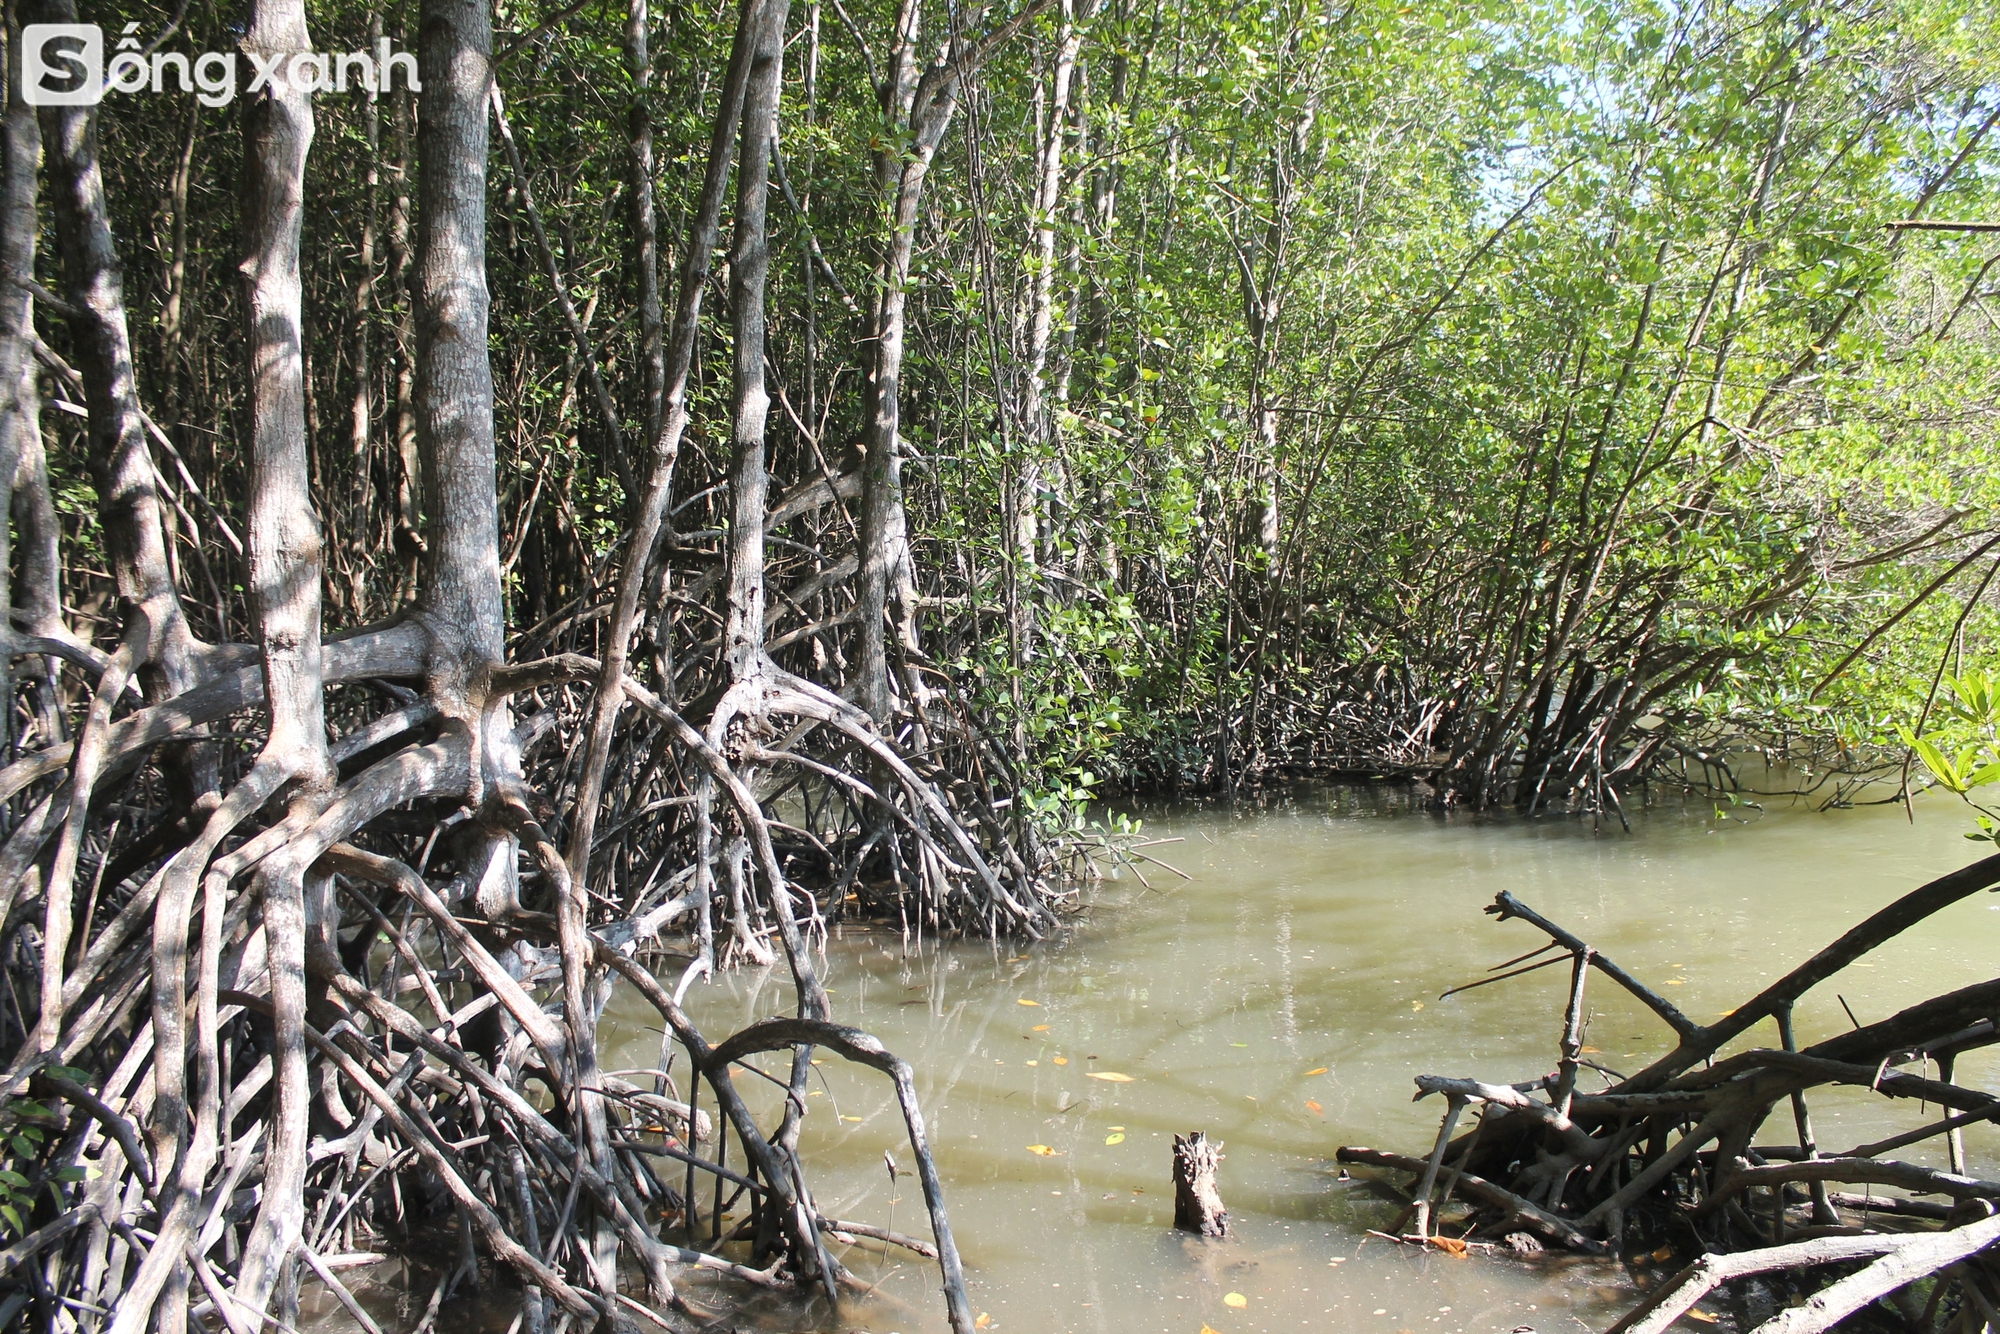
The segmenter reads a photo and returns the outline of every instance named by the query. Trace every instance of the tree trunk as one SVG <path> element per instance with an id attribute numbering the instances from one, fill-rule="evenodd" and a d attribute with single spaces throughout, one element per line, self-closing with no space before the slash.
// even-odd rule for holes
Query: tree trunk
<path id="1" fill-rule="evenodd" d="M 790 0 L 768 0 L 744 96 L 730 273 L 734 338 L 734 388 L 727 616 L 724 633 L 725 655 L 732 683 L 740 687 L 764 675 L 768 661 L 765 649 L 765 538 L 768 480 L 766 434 L 770 398 L 766 385 L 766 289 L 769 267 L 767 208 L 772 141 L 781 86 L 783 39 Z"/>
<path id="2" fill-rule="evenodd" d="M 629 202 L 638 300 L 644 400 L 644 437 L 649 445 L 660 437 L 667 373 L 659 272 L 654 184 L 654 134 L 649 102 L 653 82 L 648 0 L 630 0 L 624 45 L 627 70 L 633 82 L 631 102 L 627 113 Z"/>
<path id="3" fill-rule="evenodd" d="M 270 728 L 260 765 L 263 782 L 295 781 L 295 805 L 314 812 L 332 788 L 335 773 L 327 752 L 321 644 L 321 535 L 313 503 L 309 462 L 300 258 L 306 158 L 315 132 L 309 93 L 276 78 L 244 102 L 243 226 L 246 254 L 241 266 L 250 375 L 251 458 L 247 536 L 251 622 L 262 652 Z M 304 1220 L 310 1096 L 305 1045 L 307 914 L 304 867 L 287 865 L 277 874 L 260 876 L 275 1021 L 275 1112 L 259 1214 L 244 1248 L 236 1295 L 252 1311 L 263 1312 L 274 1287 L 283 1288 Z M 303 0 L 255 0 L 243 49 L 260 54 L 311 52 Z"/>
<path id="4" fill-rule="evenodd" d="M 1210 1144 L 1204 1132 L 1196 1131 L 1185 1137 L 1176 1134 L 1173 1147 L 1173 1177 L 1175 1189 L 1175 1228 L 1204 1236 L 1219 1237 L 1227 1234 L 1227 1216 L 1216 1182 L 1220 1159 L 1220 1143 Z"/>
<path id="5" fill-rule="evenodd" d="M 284 754 L 304 789 L 323 792 L 334 775 L 327 757 L 321 658 L 322 538 L 310 484 L 303 355 L 304 336 L 300 263 L 306 158 L 315 134 L 310 94 L 287 85 L 246 99 L 242 216 L 247 245 L 242 270 L 251 380 L 249 398 L 251 453 L 248 514 L 249 600 L 252 624 L 261 647 L 271 725 L 267 754 Z M 266 52 L 311 52 L 303 0 L 256 0 L 245 47 Z M 366 445 L 366 388 L 357 407 L 357 439 Z"/>
<path id="6" fill-rule="evenodd" d="M 888 199 L 890 227 L 885 254 L 879 266 L 873 314 L 875 354 L 867 387 L 856 586 L 858 633 L 855 702 L 881 726 L 888 724 L 895 704 L 887 662 L 886 624 L 889 588 L 902 507 L 900 476 L 900 377 L 904 348 L 908 279 L 913 255 L 915 222 L 929 159 L 906 149 L 917 86 L 921 7 L 915 0 L 901 0 L 895 23 L 890 79 L 878 91 L 886 117 L 899 135 L 876 154 L 877 187 Z"/>
<path id="7" fill-rule="evenodd" d="M 154 466 L 139 404 L 117 244 L 111 230 L 100 162 L 95 108 L 55 106 L 41 108 L 41 129 L 61 251 L 70 325 L 89 414 L 89 454 L 112 571 L 128 624 L 141 614 L 147 623 L 140 655 L 149 668 L 143 675 L 153 699 L 165 698 L 193 687 L 198 681 L 197 648 L 171 577 Z M 74 0 L 33 0 L 28 13 L 41 23 L 75 23 Z"/>
<path id="8" fill-rule="evenodd" d="M 354 487 L 342 560 L 349 617 L 356 622 L 367 620 L 371 609 L 366 577 L 367 557 L 375 539 L 376 498 L 371 483 L 373 475 L 374 374 L 370 327 L 375 302 L 381 156 L 381 108 L 377 92 L 369 91 L 361 109 L 367 156 L 363 179 L 365 198 L 357 259 L 359 270 L 353 298 L 354 332 L 352 348 L 354 387 L 350 408 L 350 434 Z M 371 49 L 385 39 L 380 13 L 371 16 L 369 30 Z"/>
<path id="9" fill-rule="evenodd" d="M 33 296 L 26 285 L 34 276 L 38 234 L 37 179 L 41 156 L 39 131 L 34 113 L 20 97 L 20 37 L 8 5 L 6 100 L 0 131 L 0 516 L 12 509 L 13 488 L 25 458 L 40 456 L 40 408 L 38 374 L 34 356 Z M 11 530 L 0 521 L 0 647 L 12 640 Z M 11 656 L 0 654 L 0 699 L 10 706 L 13 697 Z M 15 733 L 10 719 L 0 743 L 10 748 Z"/>
<path id="10" fill-rule="evenodd" d="M 474 678 L 504 659 L 504 603 L 501 589 L 493 419 L 494 389 L 488 350 L 489 293 L 485 264 L 488 133 L 487 100 L 491 79 L 491 27 L 487 0 L 426 0 L 422 8 L 420 50 L 418 233 L 416 261 L 416 379 L 414 397 L 422 508 L 427 527 L 421 611 L 433 643 L 431 691 L 448 716 L 456 713 L 468 728 L 477 728 Z"/>

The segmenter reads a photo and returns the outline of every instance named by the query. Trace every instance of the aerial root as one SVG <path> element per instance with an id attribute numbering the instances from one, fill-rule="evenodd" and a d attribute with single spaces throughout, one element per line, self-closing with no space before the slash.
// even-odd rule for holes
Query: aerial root
<path id="1" fill-rule="evenodd" d="M 207 1316 L 250 1334 L 299 1266 L 328 1282 L 328 1257 L 393 1251 L 420 1234 L 457 1240 L 462 1262 L 439 1284 L 440 1299 L 476 1270 L 472 1249 L 513 1271 L 532 1299 L 582 1320 L 635 1319 L 632 1299 L 616 1291 L 623 1260 L 646 1275 L 652 1310 L 702 1318 L 674 1288 L 676 1271 L 699 1268 L 759 1290 L 833 1292 L 854 1286 L 829 1243 L 896 1245 L 939 1263 L 955 1330 L 972 1328 L 960 1266 L 909 1068 L 868 1035 L 830 1022 L 795 903 L 818 907 L 788 884 L 757 794 L 701 735 L 635 687 L 641 709 L 664 721 L 720 788 L 779 921 L 778 935 L 798 982 L 802 1013 L 710 1044 L 635 952 L 646 937 L 629 926 L 512 907 L 495 916 L 468 915 L 466 872 L 439 836 L 454 822 L 513 834 L 557 907 L 584 903 L 524 787 L 494 782 L 472 803 L 479 739 L 441 723 L 429 703 L 401 703 L 332 747 L 367 762 L 327 795 L 271 810 L 297 768 L 275 752 L 259 757 L 155 867 L 104 890 L 107 911 L 78 916 L 83 938 L 54 953 L 48 1040 L 21 1050 L 5 1078 L 12 1095 L 38 1098 L 85 1181 L 61 1217 L 39 1218 L 0 1258 L 9 1273 L 32 1261 L 51 1289 L 109 1309 L 111 1334 L 167 1313 L 170 1324 Z M 929 1206 L 936 1243 L 819 1212 L 792 1132 L 760 1126 L 731 1077 L 760 1053 L 790 1051 L 796 1073 L 823 1046 L 889 1076 Z M 115 777 L 122 760 L 217 715 L 184 699 L 113 720 L 115 659 L 73 753 L 81 773 L 49 768 L 0 865 L 70 828 L 66 793 Z M 596 983 L 606 970 L 646 994 L 692 1059 L 678 1090 L 668 1063 L 645 1087 L 594 1070 Z M 377 831 L 390 812 L 458 805 L 462 814 L 414 841 Z M 652 1165 L 669 1162 L 735 1193 L 704 1219 L 695 1194 Z M 803 692 L 785 699 L 858 731 L 847 713 Z M 803 1110 L 803 1073 L 794 1074 L 782 1118 L 794 1127 Z M 747 1202 L 750 1218 L 726 1230 L 720 1211 Z M 12 904 L 16 912 L 63 886 L 55 880 Z M 900 782 L 916 820 L 939 818 Z M 751 1246 L 748 1261 L 721 1253 L 733 1241 Z M 745 1161 L 723 1164 L 733 1134 Z"/>
<path id="2" fill-rule="evenodd" d="M 1865 920 L 1800 967 L 1712 1025 L 1700 1025 L 1580 938 L 1503 892 L 1488 912 L 1529 923 L 1548 937 L 1548 945 L 1495 967 L 1494 982 L 1543 965 L 1502 972 L 1553 949 L 1574 964 L 1554 1072 L 1515 1084 L 1419 1075 L 1417 1096 L 1443 1095 L 1448 1103 L 1435 1146 L 1426 1159 L 1343 1146 L 1338 1161 L 1414 1176 L 1415 1241 L 1427 1241 L 1454 1196 L 1470 1209 L 1453 1223 L 1458 1240 L 1504 1238 L 1522 1232 L 1577 1252 L 1610 1255 L 1686 1254 L 1690 1233 L 1701 1243 L 1694 1262 L 1655 1288 L 1612 1334 L 1658 1334 L 1718 1287 L 1752 1281 L 1785 1286 L 1797 1304 L 1757 1326 L 1759 1334 L 1811 1334 L 1911 1284 L 1932 1280 L 1922 1328 L 1964 1312 L 1974 1329 L 1993 1319 L 1993 1277 L 1970 1260 L 2000 1239 L 2000 1183 L 1967 1175 L 1955 1136 L 1965 1125 L 2000 1116 L 2000 1097 L 1952 1081 L 1957 1056 L 2000 1040 L 2000 980 L 1945 994 L 1801 1050 L 1792 1041 L 1791 1008 L 1806 991 L 1918 922 L 2000 881 L 2000 857 L 1992 857 L 1919 888 Z M 1653 1010 L 1672 1032 L 1672 1051 L 1630 1077 L 1584 1059 L 1584 981 L 1599 972 Z M 1808 1102 L 1810 1091 L 1837 1084 L 1940 1106 L 1949 1116 L 1838 1154 L 1823 1151 L 1815 1139 Z M 1722 1045 L 1764 1018 L 1775 1018 L 1785 1046 L 1712 1059 Z M 1947 1138 L 1949 1171 L 1900 1162 L 1882 1155 L 1938 1136 Z M 1760 1129 L 1780 1106 L 1788 1108 L 1795 1144 L 1755 1144 Z M 1473 1131 L 1454 1137 L 1460 1114 L 1473 1105 L 1482 1111 Z M 1601 1073 L 1605 1088 L 1587 1092 L 1576 1086 L 1582 1069 Z M 1951 1201 L 1941 1207 L 1906 1198 L 1927 1195 Z"/>

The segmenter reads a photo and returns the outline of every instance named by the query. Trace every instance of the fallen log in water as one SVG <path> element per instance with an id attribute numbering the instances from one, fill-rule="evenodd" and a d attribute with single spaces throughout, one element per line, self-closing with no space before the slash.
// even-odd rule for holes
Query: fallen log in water
<path id="1" fill-rule="evenodd" d="M 1701 1026 L 1586 941 L 1503 891 L 1487 912 L 1536 927 L 1549 943 L 1497 967 L 1478 987 L 1569 958 L 1572 966 L 1555 1073 L 1521 1083 L 1420 1074 L 1416 1097 L 1443 1096 L 1447 1105 L 1435 1143 L 1425 1158 L 1343 1146 L 1338 1161 L 1413 1175 L 1412 1240 L 1430 1240 L 1439 1208 L 1455 1196 L 1475 1211 L 1458 1241 L 1527 1232 L 1585 1254 L 1629 1254 L 1670 1236 L 1684 1254 L 1690 1233 L 1699 1258 L 1654 1290 L 1611 1334 L 1657 1334 L 1715 1289 L 1752 1278 L 1786 1287 L 1795 1305 L 1754 1327 L 1762 1334 L 1811 1334 L 1916 1283 L 1929 1288 L 1898 1318 L 1899 1326 L 1933 1332 L 2000 1327 L 2000 1267 L 1983 1256 L 2000 1235 L 2000 1183 L 1965 1173 L 1961 1128 L 2000 1115 L 2000 1097 L 1953 1081 L 1956 1057 L 2000 1040 L 2000 978 L 1924 1000 L 1889 1018 L 1799 1050 L 1793 1038 L 1792 1007 L 1801 996 L 1875 948 L 1969 895 L 2000 884 L 2000 855 L 1935 880 L 1882 909 L 1744 1005 L 1711 1025 Z M 1672 1031 L 1673 1049 L 1630 1078 L 1606 1071 L 1608 1088 L 1579 1093 L 1585 989 L 1592 970 L 1634 995 Z M 1807 1096 L 1835 1084 L 1939 1106 L 1953 1114 L 1842 1153 L 1823 1153 L 1815 1139 Z M 1776 1020 L 1783 1047 L 1713 1057 L 1765 1016 Z M 1886 1157 L 1895 1150 L 1942 1136 L 1950 1166 L 1943 1171 Z M 1755 1135 L 1783 1105 L 1798 1146 L 1757 1146 Z M 1947 1204 L 1834 1189 L 1887 1187 Z M 1477 1113 L 1470 1131 L 1457 1133 L 1467 1111 Z"/>

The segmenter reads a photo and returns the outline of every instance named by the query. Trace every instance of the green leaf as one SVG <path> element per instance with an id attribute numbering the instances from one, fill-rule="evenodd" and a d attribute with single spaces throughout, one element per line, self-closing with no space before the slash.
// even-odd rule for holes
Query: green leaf
<path id="1" fill-rule="evenodd" d="M 1969 774 L 1965 780 L 1965 786 L 1968 790 L 1992 783 L 2000 779 L 2000 761 L 1994 761 L 1978 768 Z"/>
<path id="2" fill-rule="evenodd" d="M 1917 755 L 1943 786 L 1956 793 L 1964 792 L 1966 787 L 1951 761 L 1928 738 L 1913 738 L 1912 743 Z"/>

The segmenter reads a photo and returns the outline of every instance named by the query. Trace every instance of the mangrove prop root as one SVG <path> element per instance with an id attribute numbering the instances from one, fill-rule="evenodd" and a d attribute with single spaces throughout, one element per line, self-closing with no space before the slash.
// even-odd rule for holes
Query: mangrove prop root
<path id="1" fill-rule="evenodd" d="M 1952 1080 L 1957 1055 L 2000 1040 L 2000 979 L 1924 999 L 1891 1016 L 1799 1050 L 1792 1047 L 1791 1008 L 1802 995 L 1907 929 L 2000 880 L 2000 857 L 1991 857 L 1920 887 L 1867 918 L 1798 968 L 1713 1024 L 1700 1025 L 1581 937 L 1504 892 L 1487 911 L 1503 921 L 1522 921 L 1548 938 L 1544 946 L 1495 967 L 1497 982 L 1569 957 L 1573 969 L 1566 1007 L 1551 1028 L 1559 1035 L 1556 1072 L 1524 1083 L 1425 1074 L 1416 1078 L 1417 1098 L 1442 1095 L 1447 1104 L 1434 1145 L 1425 1157 L 1343 1146 L 1338 1161 L 1414 1177 L 1413 1200 L 1396 1225 L 1414 1215 L 1418 1241 L 1430 1235 L 1438 1178 L 1475 1210 L 1466 1236 L 1497 1237 L 1524 1230 L 1579 1253 L 1618 1255 L 1627 1247 L 1630 1227 L 1680 1243 L 1690 1231 L 1704 1255 L 1652 1291 L 1610 1334 L 1659 1334 L 1715 1289 L 1757 1275 L 1784 1273 L 1798 1304 L 1759 1326 L 1759 1334 L 1811 1334 L 1919 1280 L 1935 1278 L 1924 1328 L 1937 1313 L 1985 1312 L 1990 1302 L 1982 1267 L 1966 1262 L 2000 1239 L 2000 1181 L 1894 1160 L 1889 1153 L 2000 1115 L 2000 1097 Z M 1594 968 L 1650 1008 L 1670 1032 L 1668 1053 L 1630 1077 L 1603 1070 L 1604 1088 L 1583 1090 L 1583 977 Z M 1952 1113 L 1843 1153 L 1825 1153 L 1814 1141 L 1807 1099 L 1813 1090 L 1840 1084 Z M 1785 1049 L 1751 1049 L 1715 1061 L 1717 1051 L 1766 1016 L 1777 1018 Z M 1755 1142 L 1780 1107 L 1797 1146 Z M 1467 1106 L 1483 1113 L 1471 1134 L 1455 1134 Z M 1552 950 L 1554 957 L 1515 968 Z"/>

